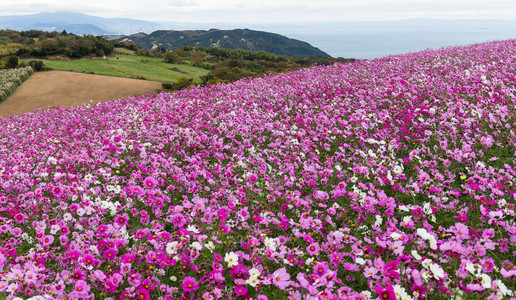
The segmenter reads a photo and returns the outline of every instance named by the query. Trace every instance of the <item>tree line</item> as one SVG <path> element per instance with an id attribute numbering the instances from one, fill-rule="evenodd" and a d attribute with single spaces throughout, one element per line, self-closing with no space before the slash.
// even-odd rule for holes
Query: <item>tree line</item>
<path id="1" fill-rule="evenodd" d="M 5 57 L 14 55 L 20 58 L 25 58 L 34 57 L 32 58 L 60 55 L 70 58 L 81 58 L 87 56 L 102 56 L 114 54 L 114 43 L 100 36 L 87 35 L 81 36 L 69 33 L 65 31 L 61 32 L 52 31 L 48 32 L 37 30 L 22 31 L 6 30 L 0 30 L 0 55 L 5 61 Z"/>

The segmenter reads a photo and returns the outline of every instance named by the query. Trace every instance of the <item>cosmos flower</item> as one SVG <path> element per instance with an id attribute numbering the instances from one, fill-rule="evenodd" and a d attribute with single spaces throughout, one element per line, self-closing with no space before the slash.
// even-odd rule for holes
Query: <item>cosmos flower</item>
<path id="1" fill-rule="evenodd" d="M 183 290 L 187 292 L 193 291 L 198 289 L 199 288 L 198 281 L 194 278 L 190 276 L 188 276 L 184 278 L 182 285 Z"/>

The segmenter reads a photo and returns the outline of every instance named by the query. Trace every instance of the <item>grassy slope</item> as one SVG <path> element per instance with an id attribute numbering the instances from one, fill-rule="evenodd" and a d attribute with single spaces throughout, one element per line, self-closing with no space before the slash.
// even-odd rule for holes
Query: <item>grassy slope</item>
<path id="1" fill-rule="evenodd" d="M 79 72 L 92 72 L 96 74 L 102 75 L 132 78 L 143 77 L 148 80 L 157 81 L 174 81 L 181 77 L 193 78 L 195 82 L 200 82 L 200 76 L 209 73 L 204 69 L 188 65 L 172 64 L 163 63 L 161 59 L 127 55 L 118 55 L 118 59 L 114 57 L 107 60 L 91 59 L 66 61 L 62 60 L 43 60 L 46 65 L 55 70 L 59 70 Z"/>

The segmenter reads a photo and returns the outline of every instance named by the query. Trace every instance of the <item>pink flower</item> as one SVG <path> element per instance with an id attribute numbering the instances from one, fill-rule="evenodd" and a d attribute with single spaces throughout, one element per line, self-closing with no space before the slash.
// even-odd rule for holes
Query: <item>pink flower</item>
<path id="1" fill-rule="evenodd" d="M 74 292 L 77 292 L 78 296 L 83 297 L 87 295 L 90 290 L 90 285 L 87 284 L 86 281 L 82 280 L 78 280 L 76 283 Z"/>
<path id="2" fill-rule="evenodd" d="M 464 240 L 469 238 L 469 230 L 467 226 L 461 223 L 456 223 L 455 226 L 455 233 L 457 236 L 459 238 Z"/>
<path id="3" fill-rule="evenodd" d="M 186 220 L 184 216 L 180 213 L 175 213 L 171 218 L 172 222 L 175 226 L 179 228 L 183 227 L 186 223 Z"/>
<path id="4" fill-rule="evenodd" d="M 285 268 L 280 268 L 273 273 L 272 276 L 271 280 L 274 285 L 283 290 L 289 285 L 288 280 L 290 279 L 290 275 L 287 273 Z"/>
<path id="5" fill-rule="evenodd" d="M 18 223 L 23 223 L 26 218 L 26 215 L 22 214 L 23 213 L 19 213 L 15 215 L 14 218 Z"/>
<path id="6" fill-rule="evenodd" d="M 238 296 L 242 296 L 246 295 L 247 291 L 247 288 L 243 286 L 240 285 L 235 288 L 235 294 Z"/>
<path id="7" fill-rule="evenodd" d="M 42 244 L 46 246 L 49 245 L 51 245 L 54 241 L 54 236 L 50 235 L 45 235 L 41 240 Z"/>
<path id="8" fill-rule="evenodd" d="M 109 248 L 109 249 L 103 252 L 103 257 L 109 261 L 114 261 L 115 258 L 118 253 L 118 251 L 112 248 Z"/>
<path id="9" fill-rule="evenodd" d="M 145 300 L 149 300 L 150 298 L 150 296 L 149 291 L 144 288 L 140 286 L 138 289 L 137 299 Z"/>
<path id="10" fill-rule="evenodd" d="M 379 294 L 379 298 L 383 300 L 396 300 L 396 296 L 392 285 L 387 285 L 384 290 L 381 286 L 377 286 L 376 288 L 376 292 Z"/>
<path id="11" fill-rule="evenodd" d="M 199 288 L 198 281 L 194 278 L 190 276 L 188 276 L 184 278 L 183 283 L 183 290 L 189 292 L 195 290 L 196 290 Z"/>
<path id="12" fill-rule="evenodd" d="M 318 243 L 313 243 L 306 247 L 306 251 L 311 255 L 318 255 L 319 253 L 320 248 Z"/>
<path id="13" fill-rule="evenodd" d="M 117 224 L 117 225 L 121 227 L 128 223 L 127 222 L 129 218 L 127 214 L 125 212 L 123 215 L 119 215 L 115 216 L 114 220 Z"/>
<path id="14" fill-rule="evenodd" d="M 241 219 L 246 220 L 250 217 L 250 215 L 248 211 L 248 209 L 249 208 L 245 207 L 243 208 L 238 211 L 238 215 L 239 215 Z"/>
<path id="15" fill-rule="evenodd" d="M 259 177 L 255 174 L 253 173 L 249 175 L 249 181 L 252 183 L 256 182 L 258 178 Z"/>
<path id="16" fill-rule="evenodd" d="M 328 267 L 325 263 L 317 263 L 315 267 L 314 266 L 313 275 L 314 275 L 318 278 L 324 275 L 328 272 L 329 268 Z"/>
<path id="17" fill-rule="evenodd" d="M 154 189 L 156 187 L 157 183 L 156 179 L 155 179 L 152 177 L 146 177 L 143 182 L 143 184 L 146 188 L 150 189 Z"/>

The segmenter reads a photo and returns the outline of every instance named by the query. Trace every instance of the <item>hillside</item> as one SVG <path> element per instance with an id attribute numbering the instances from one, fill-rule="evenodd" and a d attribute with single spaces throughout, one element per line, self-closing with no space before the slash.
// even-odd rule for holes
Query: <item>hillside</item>
<path id="1" fill-rule="evenodd" d="M 314 67 L 277 75 L 167 93 L 135 97 L 87 106 L 41 110 L 0 120 L 0 287 L 5 298 L 104 299 L 234 299 L 238 298 L 269 299 L 510 299 L 516 289 L 516 151 L 516 39 L 406 54 L 350 63 Z"/>
<path id="2" fill-rule="evenodd" d="M 267 32 L 244 29 L 224 30 L 212 29 L 208 31 L 198 30 L 183 30 L 185 31 L 162 30 L 156 31 L 150 34 L 141 33 L 128 36 L 119 37 L 117 41 L 131 41 L 136 43 L 148 50 L 160 46 L 168 50 L 175 50 L 187 46 L 218 47 L 232 49 L 241 49 L 257 51 L 265 51 L 280 55 L 291 56 L 289 55 L 326 57 L 330 57 L 328 54 L 315 47 L 305 42 L 293 39 L 277 34 Z"/>
<path id="3" fill-rule="evenodd" d="M 85 34 L 87 35 L 122 34 L 130 34 L 136 32 L 151 32 L 162 26 L 158 24 L 151 22 L 126 18 L 104 18 L 76 12 L 54 12 L 50 13 L 42 13 L 25 15 L 9 16 L 0 16 L 0 29 L 9 29 L 21 31 L 31 30 L 54 31 L 65 31 L 79 35 Z"/>

